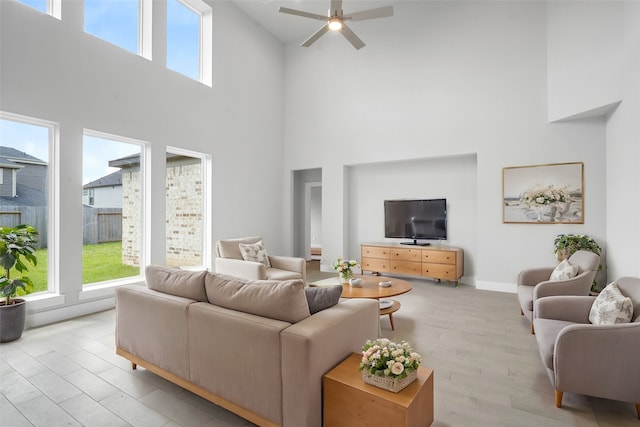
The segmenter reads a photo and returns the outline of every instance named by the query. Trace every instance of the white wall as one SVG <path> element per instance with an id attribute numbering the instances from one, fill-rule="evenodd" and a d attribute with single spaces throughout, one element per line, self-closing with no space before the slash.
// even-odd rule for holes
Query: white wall
<path id="1" fill-rule="evenodd" d="M 165 21 L 165 2 L 153 2 L 154 60 L 149 61 L 83 32 L 83 2 L 63 2 L 61 21 L 14 1 L 0 1 L 1 85 L 0 111 L 58 122 L 60 126 L 60 144 L 58 156 L 59 190 L 55 202 L 59 204 L 58 246 L 48 246 L 59 259 L 59 270 L 55 282 L 63 296 L 51 304 L 40 302 L 29 303 L 31 325 L 80 314 L 92 308 L 112 306 L 112 288 L 91 294 L 81 290 L 82 210 L 82 128 L 134 138 L 149 143 L 151 176 L 150 254 L 148 258 L 151 262 L 164 264 L 165 158 L 167 145 L 209 154 L 213 163 L 213 183 L 210 194 L 213 200 L 212 239 L 262 233 L 274 253 L 282 253 L 280 212 L 282 193 L 282 148 L 283 46 L 227 1 L 210 2 L 213 8 L 213 88 L 166 69 L 164 65 Z M 55 314 L 44 312 L 59 309 Z"/>
<path id="2" fill-rule="evenodd" d="M 640 179 L 638 164 L 640 157 L 640 53 L 640 3 L 631 1 L 619 2 L 551 2 L 548 7 L 549 85 L 549 119 L 582 117 L 596 114 L 608 114 L 606 122 L 606 196 L 603 200 L 606 207 L 606 234 L 605 239 L 607 274 L 609 281 L 626 275 L 640 276 L 639 252 L 637 242 L 640 238 L 640 223 L 637 213 L 640 209 L 637 186 Z"/>
<path id="3" fill-rule="evenodd" d="M 622 103 L 611 115 L 607 123 L 607 195 L 606 199 L 607 211 L 607 229 L 609 280 L 624 276 L 640 276 L 639 248 L 640 236 L 640 200 L 638 186 L 640 179 L 640 97 L 640 2 L 625 2 L 624 9 L 622 49 Z"/>
<path id="4" fill-rule="evenodd" d="M 291 170 L 320 165 L 323 170 L 323 265 L 327 265 L 340 255 L 359 258 L 356 243 L 370 239 L 369 226 L 380 231 L 382 224 L 360 224 L 362 218 L 351 214 L 347 203 L 349 191 L 359 193 L 360 189 L 351 189 L 345 167 L 356 171 L 355 182 L 360 182 L 358 165 L 393 163 L 411 159 L 459 158 L 461 163 L 452 168 L 463 169 L 467 154 L 476 156 L 475 179 L 466 174 L 458 183 L 476 187 L 475 237 L 464 253 L 478 287 L 489 289 L 512 290 L 519 271 L 524 267 L 554 264 L 552 240 L 558 233 L 587 233 L 602 241 L 605 237 L 605 146 L 604 120 L 598 118 L 571 123 L 547 124 L 547 7 L 543 2 L 399 2 L 393 18 L 352 24 L 352 28 L 368 45 L 358 52 L 337 34 L 327 34 L 308 50 L 291 43 L 286 49 L 285 126 L 285 170 Z M 575 161 L 585 162 L 585 225 L 542 225 L 502 224 L 502 167 Z M 456 221 L 450 221 L 451 236 L 463 236 Z M 372 188 L 365 191 L 379 200 L 383 198 L 382 192 Z"/>
<path id="5" fill-rule="evenodd" d="M 621 100 L 622 94 L 621 90 L 622 44 L 622 30 L 623 2 L 615 1 L 557 1 L 548 3 L 548 110 L 549 122 L 578 115 L 593 114 L 603 115 L 607 108 L 612 108 Z"/>

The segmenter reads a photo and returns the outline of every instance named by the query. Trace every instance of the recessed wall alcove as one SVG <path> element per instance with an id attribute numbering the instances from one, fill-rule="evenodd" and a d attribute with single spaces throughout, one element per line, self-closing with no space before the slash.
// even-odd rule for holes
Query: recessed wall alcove
<path id="1" fill-rule="evenodd" d="M 367 164 L 348 166 L 346 173 L 346 186 L 348 194 L 346 226 L 349 257 L 360 259 L 360 243 L 375 241 L 399 242 L 403 239 L 384 239 L 384 217 L 383 202 L 387 199 L 419 199 L 446 198 L 448 214 L 448 239 L 441 244 L 462 247 L 465 252 L 465 273 L 462 283 L 474 284 L 477 231 L 477 154 L 461 155 Z M 441 242 L 431 241 L 436 245 Z"/>

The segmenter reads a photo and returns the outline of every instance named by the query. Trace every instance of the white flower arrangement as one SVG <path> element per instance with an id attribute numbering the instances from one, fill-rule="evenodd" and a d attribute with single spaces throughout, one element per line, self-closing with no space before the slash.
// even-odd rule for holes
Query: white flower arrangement
<path id="1" fill-rule="evenodd" d="M 565 187 L 557 189 L 552 185 L 547 186 L 549 187 L 535 187 L 524 192 L 521 196 L 521 201 L 533 207 L 541 207 L 553 204 L 566 202 L 570 201 L 570 191 Z"/>
<path id="2" fill-rule="evenodd" d="M 342 258 L 338 258 L 336 262 L 333 266 L 333 269 L 337 271 L 337 272 L 346 276 L 352 276 L 352 272 L 351 268 L 358 265 L 357 261 L 353 260 L 343 260 Z"/>
<path id="3" fill-rule="evenodd" d="M 399 379 L 406 378 L 408 374 L 418 369 L 422 361 L 422 357 L 418 353 L 414 352 L 412 348 L 407 342 L 395 343 L 385 338 L 381 338 L 373 341 L 367 340 L 363 347 L 362 358 L 359 367 L 360 371 L 365 371 L 373 375 L 391 377 Z"/>

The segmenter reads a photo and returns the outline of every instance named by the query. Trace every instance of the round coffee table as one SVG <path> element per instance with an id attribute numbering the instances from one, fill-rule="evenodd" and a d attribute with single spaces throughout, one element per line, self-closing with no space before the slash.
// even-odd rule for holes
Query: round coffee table
<path id="1" fill-rule="evenodd" d="M 342 298 L 369 298 L 378 300 L 406 293 L 412 290 L 412 284 L 405 280 L 380 276 L 376 276 L 356 275 L 355 277 L 362 279 L 361 287 L 355 287 L 348 284 L 343 284 Z M 393 313 L 397 311 L 401 306 L 399 301 L 393 299 L 391 306 L 380 310 L 380 315 L 389 315 L 389 318 L 392 330 L 396 330 L 393 319 Z M 382 281 L 387 281 L 391 282 L 391 286 L 387 287 L 382 287 L 377 284 Z"/>

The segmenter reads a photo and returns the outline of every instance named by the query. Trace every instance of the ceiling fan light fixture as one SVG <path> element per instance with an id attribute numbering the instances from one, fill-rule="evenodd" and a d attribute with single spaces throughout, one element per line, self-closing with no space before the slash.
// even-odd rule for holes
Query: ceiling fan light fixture
<path id="1" fill-rule="evenodd" d="M 337 18 L 334 18 L 329 20 L 328 25 L 329 29 L 333 31 L 338 31 L 342 29 L 343 25 L 342 20 Z"/>

